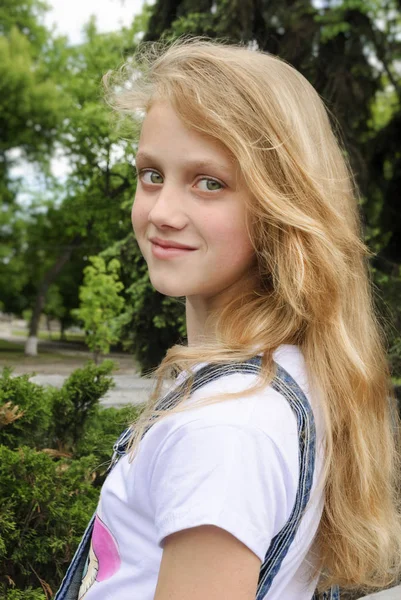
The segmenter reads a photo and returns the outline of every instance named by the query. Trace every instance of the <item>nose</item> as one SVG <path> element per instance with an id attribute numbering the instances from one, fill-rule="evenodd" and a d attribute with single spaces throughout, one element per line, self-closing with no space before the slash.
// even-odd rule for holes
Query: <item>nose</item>
<path id="1" fill-rule="evenodd" d="M 179 230 L 184 228 L 188 221 L 188 218 L 185 211 L 185 206 L 184 199 L 177 186 L 165 183 L 155 198 L 154 204 L 148 214 L 148 220 L 156 227 L 160 229 L 167 228 L 173 228 Z"/>

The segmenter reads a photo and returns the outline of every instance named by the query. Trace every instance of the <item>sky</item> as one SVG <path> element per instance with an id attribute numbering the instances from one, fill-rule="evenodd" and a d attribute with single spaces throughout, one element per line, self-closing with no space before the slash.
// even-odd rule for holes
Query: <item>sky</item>
<path id="1" fill-rule="evenodd" d="M 106 32 L 119 29 L 123 25 L 129 25 L 135 15 L 141 12 L 145 0 L 47 0 L 47 4 L 52 8 L 46 16 L 45 21 L 46 26 L 50 27 L 55 26 L 58 33 L 68 36 L 71 44 L 76 44 L 82 42 L 82 29 L 85 23 L 87 23 L 91 15 L 95 15 L 99 31 Z"/>

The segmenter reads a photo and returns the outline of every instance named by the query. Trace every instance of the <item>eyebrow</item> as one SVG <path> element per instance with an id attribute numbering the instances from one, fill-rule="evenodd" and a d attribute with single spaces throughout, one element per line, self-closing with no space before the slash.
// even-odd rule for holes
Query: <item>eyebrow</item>
<path id="1" fill-rule="evenodd" d="M 234 165 L 224 164 L 211 160 L 204 160 L 200 159 L 198 160 L 190 160 L 183 163 L 186 168 L 191 168 L 195 170 L 201 170 L 211 168 L 216 168 L 221 169 L 230 174 Z M 161 162 L 158 158 L 146 152 L 141 151 L 136 154 L 135 162 L 142 161 L 157 164 Z"/>

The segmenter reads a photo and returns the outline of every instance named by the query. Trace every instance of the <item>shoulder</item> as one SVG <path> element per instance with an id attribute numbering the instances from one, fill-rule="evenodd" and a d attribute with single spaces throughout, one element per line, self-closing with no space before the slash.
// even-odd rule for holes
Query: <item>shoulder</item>
<path id="1" fill-rule="evenodd" d="M 203 417 L 180 425 L 163 441 L 148 468 L 147 485 L 151 504 L 154 508 L 159 543 L 168 535 L 179 530 L 206 524 L 217 526 L 229 532 L 247 545 L 262 561 L 271 538 L 278 532 L 287 520 L 294 502 L 298 483 L 298 461 L 288 464 L 274 442 L 264 431 L 252 424 L 239 424 L 215 423 Z"/>
<path id="2" fill-rule="evenodd" d="M 152 446 L 156 453 L 167 443 L 170 436 L 176 439 L 200 429 L 211 432 L 212 428 L 222 429 L 239 427 L 240 429 L 247 428 L 270 438 L 291 464 L 297 463 L 298 454 L 298 437 L 296 416 L 285 396 L 270 385 L 250 393 L 246 393 L 258 383 L 258 374 L 250 372 L 238 372 L 234 370 L 206 383 L 192 393 L 188 403 L 188 410 L 169 414 L 153 426 L 144 438 L 148 437 L 146 445 Z M 289 345 L 280 347 L 273 355 L 276 362 L 289 373 L 305 395 L 309 396 L 304 358 L 298 347 Z M 232 393 L 241 394 L 236 398 L 224 397 Z M 211 404 L 201 404 L 210 400 Z"/>
<path id="3" fill-rule="evenodd" d="M 286 398 L 270 385 L 249 394 L 240 394 L 256 384 L 258 375 L 254 373 L 228 373 L 204 385 L 192 394 L 190 400 L 209 401 L 212 397 L 214 403 L 196 407 L 191 406 L 185 411 L 168 415 L 151 428 L 142 440 L 137 467 L 142 471 L 150 503 L 154 508 L 159 541 L 175 531 L 203 524 L 210 524 L 225 529 L 244 543 L 262 559 L 269 542 L 287 520 L 295 500 L 299 476 L 299 438 L 296 418 Z M 278 353 L 281 365 L 292 377 L 300 379 L 302 372 L 302 355 L 285 349 Z M 241 392 L 237 399 L 224 399 L 224 394 Z"/>

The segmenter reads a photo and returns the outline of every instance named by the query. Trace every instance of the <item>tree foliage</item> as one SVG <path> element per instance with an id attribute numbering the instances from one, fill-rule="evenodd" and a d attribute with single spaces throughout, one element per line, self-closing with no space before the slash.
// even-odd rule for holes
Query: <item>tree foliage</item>
<path id="1" fill-rule="evenodd" d="M 3 291 L 1 302 L 3 310 L 16 309 L 16 313 L 23 308 L 24 286 L 27 278 L 23 254 L 23 249 L 26 242 L 24 222 L 17 200 L 17 193 L 20 187 L 19 181 L 12 177 L 12 169 L 19 160 L 31 161 L 40 169 L 46 169 L 63 117 L 63 113 L 66 105 L 65 98 L 57 84 L 49 76 L 43 49 L 49 44 L 49 33 L 39 21 L 45 9 L 45 4 L 39 0 L 7 0 L 0 5 L 0 197 L 1 201 L 0 222 L 0 286 Z"/>
<path id="2" fill-rule="evenodd" d="M 19 314 L 27 308 L 31 308 L 30 336 L 36 336 L 40 315 L 46 308 L 48 291 L 57 283 L 61 299 L 66 298 L 65 307 L 59 306 L 65 323 L 71 322 L 71 308 L 78 305 L 78 293 L 87 257 L 101 251 L 118 239 L 126 236 L 130 226 L 127 206 L 136 182 L 131 164 L 133 159 L 133 144 L 130 140 L 123 141 L 116 129 L 110 111 L 102 99 L 101 79 L 105 72 L 121 63 L 127 47 L 132 47 L 137 33 L 136 26 L 120 32 L 104 35 L 97 33 L 95 24 L 92 20 L 86 27 L 86 37 L 82 46 L 70 47 L 63 38 L 51 38 L 49 33 L 46 43 L 41 47 L 41 64 L 33 69 L 36 58 L 34 51 L 22 34 L 12 28 L 9 37 L 15 35 L 23 40 L 27 54 L 21 61 L 27 73 L 42 73 L 48 92 L 46 98 L 41 98 L 39 80 L 33 86 L 36 96 L 25 104 L 27 110 L 20 115 L 21 126 L 9 135 L 19 150 L 26 147 L 25 160 L 32 160 L 42 153 L 41 132 L 51 131 L 53 155 L 61 157 L 68 165 L 68 173 L 62 186 L 51 175 L 48 162 L 44 161 L 39 165 L 42 175 L 42 188 L 37 197 L 31 196 L 28 204 L 23 206 L 14 198 L 19 185 L 8 176 L 9 169 L 4 168 L 3 189 L 9 200 L 9 212 L 2 212 L 2 235 L 4 243 L 0 255 L 0 287 L 6 282 L 10 271 L 17 275 L 10 286 L 4 285 L 5 292 L 2 298 L 3 310 Z M 48 103 L 53 101 L 52 90 L 57 92 L 59 98 L 57 117 L 62 116 L 51 128 L 35 122 L 35 112 L 42 106 L 48 121 L 53 113 Z M 7 110 L 14 114 L 14 105 L 24 102 L 19 78 L 14 85 L 18 96 L 13 104 L 7 103 Z M 13 75 L 12 64 L 5 64 L 4 68 Z M 1 142 L 5 148 L 8 139 L 4 133 Z"/>
<path id="3" fill-rule="evenodd" d="M 86 333 L 87 345 L 94 354 L 96 363 L 100 354 L 107 354 L 110 350 L 111 345 L 118 342 L 120 335 L 118 318 L 123 308 L 124 300 L 120 293 L 124 287 L 119 278 L 120 262 L 116 259 L 111 259 L 107 265 L 101 256 L 90 257 L 91 266 L 87 266 L 84 270 L 84 282 L 80 289 L 80 307 L 74 311 L 75 316 L 82 322 Z"/>

